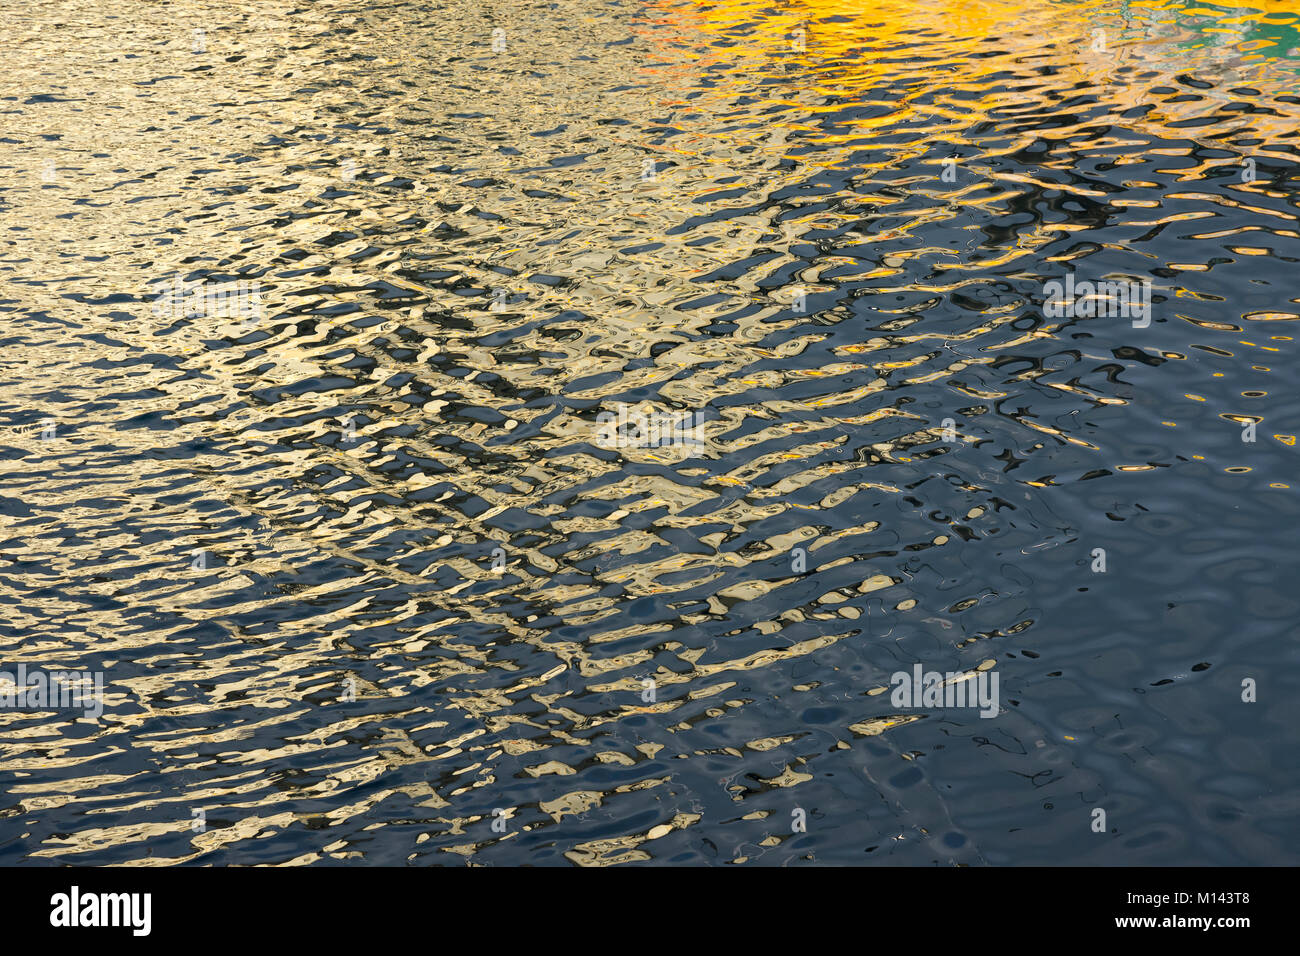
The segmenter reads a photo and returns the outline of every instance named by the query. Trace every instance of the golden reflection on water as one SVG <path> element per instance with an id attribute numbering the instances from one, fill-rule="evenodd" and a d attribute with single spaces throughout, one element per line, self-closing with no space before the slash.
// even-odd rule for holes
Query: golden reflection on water
<path id="1" fill-rule="evenodd" d="M 552 832 L 558 857 L 583 866 L 654 860 L 694 830 L 738 834 L 719 859 L 746 862 L 785 843 L 783 791 L 817 795 L 823 761 L 927 722 L 878 700 L 902 628 L 917 627 L 954 668 L 973 673 L 1036 623 L 1006 557 L 1063 547 L 1072 533 L 1034 511 L 1040 489 L 1199 461 L 1220 472 L 1249 467 L 1204 422 L 1260 420 L 1261 441 L 1292 449 L 1268 376 L 1290 350 L 1296 299 L 1271 288 L 1225 300 L 1213 256 L 1268 260 L 1296 233 L 1292 181 L 1207 179 L 1248 151 L 1260 165 L 1294 163 L 1298 16 L 1277 2 L 1229 9 L 1182 3 L 841 3 L 670 3 L 592 10 L 576 2 L 431 23 L 414 4 L 362 11 L 342 4 L 65 5 L 7 13 L 13 49 L 3 88 L 24 127 L 6 161 L 6 299 L 15 321 L 4 359 L 21 464 L 5 514 L 9 662 L 106 669 L 105 723 L 89 734 L 66 715 L 0 713 L 0 762 L 14 777 L 6 827 L 24 857 L 126 863 L 375 861 L 374 831 L 395 828 L 390 857 L 427 862 L 496 853 L 513 839 Z M 979 299 L 992 281 L 1040 280 L 1113 251 L 1162 271 L 1173 334 L 1077 344 L 1075 321 L 1024 325 L 1025 294 Z M 253 335 L 222 317 L 172 321 L 149 310 L 149 283 L 202 270 L 258 276 L 268 316 Z M 698 459 L 674 447 L 596 451 L 591 405 L 714 410 Z M 934 851 L 928 834 L 956 826 L 945 796 L 927 779 L 905 794 L 869 770 L 913 862 Z M 1160 402 L 1098 371 L 1119 347 L 1160 359 L 1171 382 Z M 1108 206 L 1105 217 L 1015 218 L 1045 193 Z M 1067 376 L 1037 360 L 1074 347 L 1088 354 Z M 795 281 L 817 300 L 816 321 L 790 311 Z M 956 476 L 939 501 L 913 480 L 940 471 Z M 1013 498 L 1024 539 L 996 549 Z M 942 588 L 916 582 L 915 554 L 941 567 Z M 809 711 L 843 709 L 808 747 Z M 490 53 L 490 23 L 507 30 L 515 60 Z M 1085 427 L 1077 412 L 1122 414 L 1125 427 Z M 784 562 L 804 547 L 816 594 Z M 1145 426 L 1170 430 L 1156 452 L 1133 436 Z M 1039 718 L 1017 715 L 1025 739 L 1051 735 Z M 355 444 L 339 440 L 343 412 L 359 412 Z M 618 826 L 627 832 L 589 840 L 582 821 Z M 31 424 L 51 415 L 60 439 L 44 444 Z M 195 548 L 218 559 L 205 574 L 188 569 Z M 508 574 L 491 569 L 492 547 L 508 549 Z M 509 811 L 510 832 L 491 831 L 492 809 Z M 509 292 L 505 310 L 489 309 L 489 290 Z M 942 449 L 944 415 L 962 420 Z M 1030 750 L 1010 773 L 1036 773 Z M 956 154 L 960 181 L 939 179 Z M 1231 407 L 1213 377 L 1233 380 Z M 193 807 L 214 821 L 195 833 Z M 660 699 L 640 697 L 652 673 Z M 358 700 L 337 702 L 345 678 Z"/>

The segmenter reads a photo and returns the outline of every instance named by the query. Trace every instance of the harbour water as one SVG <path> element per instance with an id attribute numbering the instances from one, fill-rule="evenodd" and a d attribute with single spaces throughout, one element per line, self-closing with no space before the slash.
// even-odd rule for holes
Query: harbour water
<path id="1" fill-rule="evenodd" d="M 0 697 L 0 863 L 188 865 L 1184 865 L 1300 863 L 1296 731 L 1300 690 L 1296 342 L 1300 305 L 1300 17 L 1289 4 L 901 0 L 441 2 L 0 2 L 0 213 L 0 604 L 0 670 L 100 675 L 103 710 Z M 939 673 L 948 692 L 894 699 L 891 674 Z M 995 714 L 952 704 L 953 681 L 996 690 Z"/>

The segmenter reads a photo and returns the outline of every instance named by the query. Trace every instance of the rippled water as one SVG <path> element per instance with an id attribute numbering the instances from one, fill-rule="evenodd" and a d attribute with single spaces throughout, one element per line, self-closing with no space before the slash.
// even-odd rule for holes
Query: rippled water
<path id="1" fill-rule="evenodd" d="M 103 715 L 16 706 L 0 711 L 0 863 L 747 864 L 1297 863 L 1298 400 L 1295 323 L 1300 318 L 1299 17 L 1282 4 L 907 2 L 230 3 L 97 3 L 2 4 L 5 71 L 0 74 L 3 490 L 0 499 L 0 666 L 103 672 Z M 919 665 L 942 672 L 997 671 L 1001 712 L 894 707 L 889 675 Z M 1050 317 L 1045 282 L 1150 279 L 1150 325 L 1115 316 Z M 599 415 L 698 413 L 702 447 L 603 441 Z M 172 309 L 157 292 L 178 279 L 207 305 Z"/>

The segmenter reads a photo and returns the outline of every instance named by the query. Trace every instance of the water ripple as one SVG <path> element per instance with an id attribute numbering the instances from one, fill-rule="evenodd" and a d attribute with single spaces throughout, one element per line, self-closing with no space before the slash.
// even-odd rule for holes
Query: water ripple
<path id="1" fill-rule="evenodd" d="M 3 308 L 0 581 L 4 666 L 102 671 L 103 715 L 14 707 L 0 712 L 4 862 L 270 864 L 962 863 L 1295 863 L 1295 647 L 1294 550 L 1276 532 L 1295 517 L 1296 397 L 1282 386 L 1297 308 L 1297 16 L 1279 3 L 1010 3 L 680 2 L 527 5 L 220 2 L 180 8 L 112 1 L 6 6 Z M 887 690 L 892 672 L 1000 673 L 1001 712 L 899 710 Z M 1150 282 L 1150 325 L 1096 314 L 1054 315 L 1050 282 Z M 610 440 L 619 413 L 687 424 L 694 444 Z M 1258 704 L 1240 703 L 1243 678 L 1262 683 Z M 1107 808 L 1110 833 L 1091 832 L 1092 808 Z"/>

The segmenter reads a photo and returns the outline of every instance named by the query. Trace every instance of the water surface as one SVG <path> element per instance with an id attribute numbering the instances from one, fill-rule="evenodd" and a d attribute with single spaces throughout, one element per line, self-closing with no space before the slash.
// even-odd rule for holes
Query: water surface
<path id="1" fill-rule="evenodd" d="M 4 3 L 1 87 L 0 395 L 0 666 L 102 671 L 105 712 L 0 709 L 0 862 L 52 864 L 1293 864 L 1297 862 L 1297 397 L 1299 17 L 1284 4 L 911 2 L 398 2 Z M 918 665 L 942 672 L 999 674 L 1000 713 L 894 707 L 889 675 Z M 1067 278 L 1150 281 L 1151 319 L 1048 315 L 1044 284 Z M 619 410 L 700 415 L 703 447 L 602 445 L 598 416 Z M 160 305 L 158 289 L 179 279 L 184 288 L 257 291 L 252 315 Z"/>

